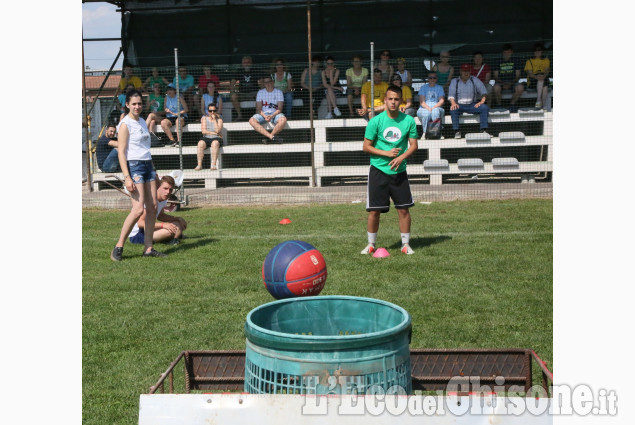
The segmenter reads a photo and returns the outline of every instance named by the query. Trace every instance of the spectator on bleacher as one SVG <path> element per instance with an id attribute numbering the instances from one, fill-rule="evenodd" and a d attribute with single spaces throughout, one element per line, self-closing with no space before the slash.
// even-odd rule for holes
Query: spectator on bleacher
<path id="1" fill-rule="evenodd" d="M 151 69 L 151 76 L 146 79 L 142 86 L 142 91 L 146 92 L 149 89 L 151 92 L 153 90 L 155 83 L 159 83 L 162 93 L 169 83 L 167 79 L 159 74 L 159 70 L 156 66 Z"/>
<path id="2" fill-rule="evenodd" d="M 222 97 L 216 90 L 216 84 L 212 81 L 208 81 L 206 84 L 206 93 L 203 94 L 201 98 L 200 105 L 201 115 L 204 116 L 208 114 L 208 108 L 210 104 L 217 106 L 217 115 L 222 115 L 223 103 Z"/>
<path id="3" fill-rule="evenodd" d="M 376 67 L 373 73 L 374 93 L 374 97 L 371 104 L 371 80 L 363 84 L 361 92 L 361 108 L 357 110 L 358 115 L 368 120 L 373 118 L 377 114 L 385 110 L 384 98 L 389 85 L 382 79 L 382 71 Z"/>
<path id="4" fill-rule="evenodd" d="M 476 77 L 487 87 L 491 78 L 491 68 L 489 64 L 484 63 L 483 56 L 482 52 L 478 51 L 473 54 L 472 60 L 472 64 L 471 75 Z"/>
<path id="5" fill-rule="evenodd" d="M 273 80 L 270 76 L 265 76 L 263 82 L 265 87 L 258 92 L 256 98 L 256 113 L 249 120 L 250 125 L 259 133 L 266 137 L 262 140 L 265 144 L 270 141 L 276 143 L 282 143 L 282 138 L 275 137 L 284 127 L 287 120 L 282 112 L 284 105 L 284 96 L 281 90 L 275 88 Z M 270 133 L 262 126 L 266 123 L 272 123 L 274 126 Z"/>
<path id="6" fill-rule="evenodd" d="M 380 54 L 380 63 L 375 67 L 381 70 L 382 76 L 382 81 L 388 83 L 391 77 L 394 73 L 393 66 L 389 63 L 390 57 L 391 59 L 391 54 L 390 50 L 383 50 Z"/>
<path id="7" fill-rule="evenodd" d="M 418 94 L 420 107 L 417 112 L 417 116 L 418 116 L 422 125 L 422 139 L 425 139 L 427 130 L 428 122 L 440 119 L 442 121 L 444 117 L 444 110 L 443 106 L 445 101 L 445 94 L 443 88 L 437 84 L 438 78 L 436 71 L 429 71 L 427 78 L 428 82 L 420 87 Z"/>
<path id="8" fill-rule="evenodd" d="M 542 43 L 536 43 L 534 46 L 534 58 L 527 59 L 524 69 L 527 74 L 527 89 L 535 90 L 537 91 L 536 108 L 542 108 L 548 93 L 549 83 L 550 59 L 542 57 L 544 49 Z"/>
<path id="9" fill-rule="evenodd" d="M 134 68 L 129 65 L 125 65 L 123 69 L 123 74 L 118 86 L 116 93 L 116 97 L 120 94 L 128 91 L 128 86 L 131 85 L 136 89 L 140 89 L 142 87 L 142 83 L 141 79 L 134 74 Z"/>
<path id="10" fill-rule="evenodd" d="M 179 66 L 178 71 L 178 80 L 179 94 L 184 98 L 189 110 L 193 110 L 198 107 L 194 101 L 195 92 L 196 88 L 194 78 L 191 74 L 188 74 L 187 67 L 183 66 Z M 175 87 L 177 86 L 177 75 L 173 79 L 172 85 Z"/>
<path id="11" fill-rule="evenodd" d="M 332 119 L 334 114 L 338 117 L 342 115 L 337 105 L 337 95 L 343 94 L 343 89 L 339 81 L 340 70 L 336 68 L 334 58 L 331 56 L 326 56 L 326 68 L 321 73 L 322 83 L 325 90 L 327 101 L 327 112 L 326 119 Z"/>
<path id="12" fill-rule="evenodd" d="M 167 92 L 164 103 L 165 108 L 166 118 L 161 121 L 161 126 L 165 134 L 167 135 L 170 142 L 167 146 L 175 147 L 179 145 L 175 140 L 171 130 L 171 128 L 176 122 L 177 126 L 177 136 L 179 137 L 180 130 L 185 124 L 185 119 L 187 118 L 188 106 L 183 95 L 180 95 L 178 99 L 177 99 L 175 86 L 172 83 L 168 85 Z M 177 121 L 179 112 L 180 112 L 181 118 L 177 124 Z"/>
<path id="13" fill-rule="evenodd" d="M 119 171 L 119 164 L 117 146 L 117 140 L 115 135 L 116 131 L 116 126 L 113 124 L 108 124 L 104 133 L 98 140 L 96 150 L 96 158 L 98 166 L 101 171 L 110 173 Z"/>
<path id="14" fill-rule="evenodd" d="M 210 103 L 207 110 L 207 115 L 203 115 L 201 119 L 201 131 L 203 136 L 202 140 L 199 140 L 197 147 L 197 165 L 195 169 L 197 171 L 201 170 L 204 157 L 204 150 L 208 147 L 210 148 L 211 160 L 210 170 L 217 170 L 217 161 L 220 145 L 223 143 L 222 134 L 223 121 L 221 116 L 219 115 L 217 106 L 213 103 Z M 214 84 L 210 82 L 209 84 Z"/>
<path id="15" fill-rule="evenodd" d="M 447 92 L 450 83 L 454 77 L 454 68 L 449 62 L 450 55 L 449 51 L 441 51 L 440 54 L 440 62 L 436 63 L 431 69 L 437 73 L 438 80 L 437 84 L 443 88 Z"/>
<path id="16" fill-rule="evenodd" d="M 302 90 L 300 93 L 304 103 L 309 107 L 309 93 L 312 93 L 313 103 L 313 114 L 317 114 L 317 108 L 320 104 L 321 100 L 326 96 L 321 77 L 321 66 L 322 60 L 320 56 L 314 56 L 312 60 L 311 68 L 310 72 L 308 67 L 304 69 L 301 77 L 301 84 Z"/>
<path id="17" fill-rule="evenodd" d="M 287 119 L 291 118 L 294 97 L 293 94 L 293 79 L 291 75 L 287 70 L 285 60 L 281 58 L 278 58 L 273 61 L 274 66 L 273 67 L 271 76 L 274 82 L 274 87 L 282 91 L 284 98 L 284 113 Z"/>
<path id="18" fill-rule="evenodd" d="M 493 78 L 495 82 L 492 95 L 492 106 L 501 106 L 501 95 L 503 90 L 509 90 L 513 91 L 509 109 L 512 113 L 517 112 L 518 108 L 515 104 L 520 98 L 524 90 L 524 86 L 518 82 L 520 78 L 522 66 L 521 62 L 513 56 L 513 46 L 508 43 L 503 46 L 501 60 L 493 72 Z"/>
<path id="19" fill-rule="evenodd" d="M 164 212 L 164 209 L 168 203 L 168 200 L 175 186 L 175 182 L 172 176 L 167 175 L 162 177 L 157 183 L 157 188 L 156 199 L 157 203 L 156 212 L 156 221 L 161 222 L 155 224 L 152 239 L 154 243 L 162 242 L 171 245 L 177 245 L 180 241 L 183 232 L 187 226 L 187 222 L 182 218 L 169 215 Z M 145 235 L 145 220 L 146 208 L 130 233 L 129 238 L 130 242 L 134 244 L 140 244 L 144 243 Z"/>
<path id="20" fill-rule="evenodd" d="M 347 86 L 346 91 L 350 118 L 354 116 L 353 102 L 354 98 L 357 98 L 361 96 L 361 87 L 369 78 L 369 73 L 368 69 L 361 66 L 362 62 L 361 56 L 355 55 L 352 59 L 352 66 L 346 70 Z"/>
<path id="21" fill-rule="evenodd" d="M 486 104 L 487 94 L 487 89 L 481 80 L 471 75 L 472 65 L 465 63 L 460 66 L 460 76 L 455 78 L 451 81 L 448 93 L 448 98 L 451 104 L 450 111 L 452 122 L 452 127 L 455 132 L 455 138 L 459 140 L 462 136 L 459 127 L 459 118 L 462 113 L 479 115 L 480 119 L 480 128 L 482 133 L 487 133 L 488 124 L 489 108 Z"/>
<path id="22" fill-rule="evenodd" d="M 201 116 L 206 115 L 207 111 L 206 107 L 203 107 L 200 99 L 207 92 L 208 82 L 213 82 L 216 88 L 220 86 L 220 80 L 218 76 L 212 73 L 212 69 L 210 65 L 204 65 L 203 68 L 203 74 L 198 79 L 198 84 L 197 89 L 194 93 L 193 100 L 200 112 Z M 221 112 L 222 114 L 222 107 Z"/>
<path id="23" fill-rule="evenodd" d="M 125 104 L 127 95 L 128 92 L 135 89 L 135 88 L 132 84 L 128 84 L 123 92 L 117 96 L 117 100 L 119 104 L 119 110 L 120 114 L 118 123 L 119 122 L 123 119 L 123 117 L 129 112 L 127 112 Z"/>
<path id="24" fill-rule="evenodd" d="M 231 96 L 234 110 L 236 111 L 236 117 L 238 121 L 243 119 L 240 103 L 242 101 L 254 101 L 258 92 L 262 86 L 263 74 L 252 69 L 253 65 L 253 59 L 249 56 L 244 56 L 241 61 L 241 65 L 242 67 L 232 79 L 232 91 Z"/>
<path id="25" fill-rule="evenodd" d="M 148 95 L 147 110 L 148 115 L 146 119 L 146 123 L 150 133 L 153 134 L 156 128 L 156 124 L 160 122 L 165 116 L 165 98 L 162 92 L 160 83 L 156 81 L 153 85 L 153 91 Z"/>
<path id="26" fill-rule="evenodd" d="M 394 72 L 401 77 L 402 84 L 407 87 L 412 88 L 412 75 L 409 71 L 405 69 L 406 63 L 406 59 L 402 57 L 397 59 L 397 70 Z"/>
<path id="27" fill-rule="evenodd" d="M 409 86 L 404 86 L 401 76 L 397 72 L 392 76 L 391 84 L 401 88 L 402 89 L 401 102 L 399 109 L 402 112 L 406 114 L 415 117 L 415 110 L 413 106 L 413 98 L 412 91 Z"/>
<path id="28" fill-rule="evenodd" d="M 154 233 L 157 203 L 156 194 L 157 190 L 156 173 L 153 166 L 150 148 L 151 144 L 151 138 L 145 122 L 140 116 L 143 110 L 142 93 L 137 90 L 132 90 L 126 94 L 126 107 L 127 113 L 117 127 L 118 135 L 118 159 L 124 178 L 124 185 L 130 195 L 132 207 L 122 226 L 119 239 L 111 253 L 110 258 L 114 261 L 121 261 L 124 245 L 135 224 L 144 212 L 144 204 L 147 212 L 144 223 L 145 233 L 143 255 L 145 257 L 167 257 L 153 248 L 152 236 Z"/>

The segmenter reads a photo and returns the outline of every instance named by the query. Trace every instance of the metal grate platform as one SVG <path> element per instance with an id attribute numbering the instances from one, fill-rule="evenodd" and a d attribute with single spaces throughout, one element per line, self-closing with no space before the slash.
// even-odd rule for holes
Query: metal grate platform
<path id="1" fill-rule="evenodd" d="M 527 392 L 534 384 L 532 380 L 532 359 L 538 365 L 542 381 L 538 384 L 542 387 L 546 395 L 550 395 L 549 386 L 554 376 L 532 349 L 410 349 L 413 391 L 430 391 L 447 390 L 449 382 L 471 385 L 470 380 L 477 377 L 481 385 L 496 386 L 504 386 L 506 390 L 521 388 Z M 149 393 L 189 393 L 193 391 L 228 392 L 242 392 L 244 387 L 245 367 L 245 350 L 226 350 L 224 351 L 182 351 L 160 377 L 159 381 L 151 387 Z M 182 389 L 175 390 L 174 379 L 175 368 L 183 361 L 184 368 L 184 384 Z M 498 377 L 504 378 L 503 385 L 494 380 Z"/>

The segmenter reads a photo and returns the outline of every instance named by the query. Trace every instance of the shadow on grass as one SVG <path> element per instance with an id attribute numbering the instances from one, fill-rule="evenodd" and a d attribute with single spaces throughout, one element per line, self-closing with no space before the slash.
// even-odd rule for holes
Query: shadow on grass
<path id="1" fill-rule="evenodd" d="M 196 248 L 220 241 L 218 239 L 201 236 L 187 236 L 186 239 L 176 246 L 172 245 L 164 244 L 155 244 L 162 248 L 162 252 L 164 252 L 167 254 L 178 252 L 182 252 L 191 249 Z"/>
<path id="2" fill-rule="evenodd" d="M 450 236 L 437 236 L 433 237 L 416 237 L 410 239 L 410 246 L 415 250 L 418 248 L 422 248 L 433 245 L 438 243 L 442 243 L 452 239 Z M 388 248 L 397 249 L 401 247 L 401 242 L 397 242 L 392 245 Z"/>

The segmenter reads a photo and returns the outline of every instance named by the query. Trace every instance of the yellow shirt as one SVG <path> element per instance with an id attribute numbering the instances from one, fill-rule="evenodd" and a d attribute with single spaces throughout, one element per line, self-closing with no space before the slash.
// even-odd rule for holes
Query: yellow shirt
<path id="1" fill-rule="evenodd" d="M 131 84 L 137 89 L 141 88 L 142 84 L 140 78 L 136 76 L 133 76 L 129 78 L 129 79 L 125 77 L 122 77 L 119 84 L 119 88 L 120 90 L 124 90 L 128 84 Z"/>
<path id="2" fill-rule="evenodd" d="M 383 105 L 386 91 L 387 91 L 388 85 L 385 81 L 378 84 L 375 84 L 374 89 L 374 107 Z M 370 101 L 371 91 L 371 82 L 369 81 L 364 83 L 361 90 L 361 94 L 366 94 L 367 103 L 366 107 L 371 107 Z"/>
<path id="3" fill-rule="evenodd" d="M 527 59 L 524 69 L 527 72 L 531 71 L 535 74 L 545 73 L 545 72 L 550 66 L 550 61 L 548 58 L 544 58 L 536 59 L 538 58 Z"/>
<path id="4" fill-rule="evenodd" d="M 547 58 L 542 58 L 538 59 L 536 58 L 532 58 L 527 60 L 524 68 L 525 73 L 530 71 L 534 74 L 542 74 L 546 73 L 546 71 L 550 66 L 550 60 Z M 532 79 L 528 77 L 527 82 L 527 88 L 531 87 L 532 83 Z"/>
<path id="5" fill-rule="evenodd" d="M 402 102 L 399 106 L 405 106 L 407 102 L 408 99 L 412 99 L 412 93 L 411 89 L 407 86 L 401 86 L 402 92 Z M 414 102 L 411 102 L 411 106 L 412 104 Z"/>

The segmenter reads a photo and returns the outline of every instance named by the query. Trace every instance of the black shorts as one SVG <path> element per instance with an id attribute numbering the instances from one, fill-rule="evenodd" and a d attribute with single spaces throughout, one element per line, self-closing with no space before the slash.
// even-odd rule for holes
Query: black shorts
<path id="1" fill-rule="evenodd" d="M 206 145 L 207 148 L 211 147 L 213 141 L 216 140 L 218 141 L 220 146 L 224 145 L 223 144 L 223 140 L 221 137 L 217 136 L 203 136 L 202 140 L 203 139 L 205 141 Z"/>
<path id="2" fill-rule="evenodd" d="M 168 121 L 169 119 L 172 124 L 172 125 L 176 124 L 176 119 L 179 117 L 165 117 Z M 186 124 L 187 124 L 187 115 L 181 115 L 182 120 L 183 118 L 183 123 Z"/>
<path id="3" fill-rule="evenodd" d="M 383 213 L 388 212 L 390 208 L 390 200 L 391 198 L 396 209 L 407 209 L 414 206 L 413 200 L 406 171 L 396 174 L 386 174 L 375 167 L 371 165 L 368 178 L 366 211 L 379 211 Z"/>

